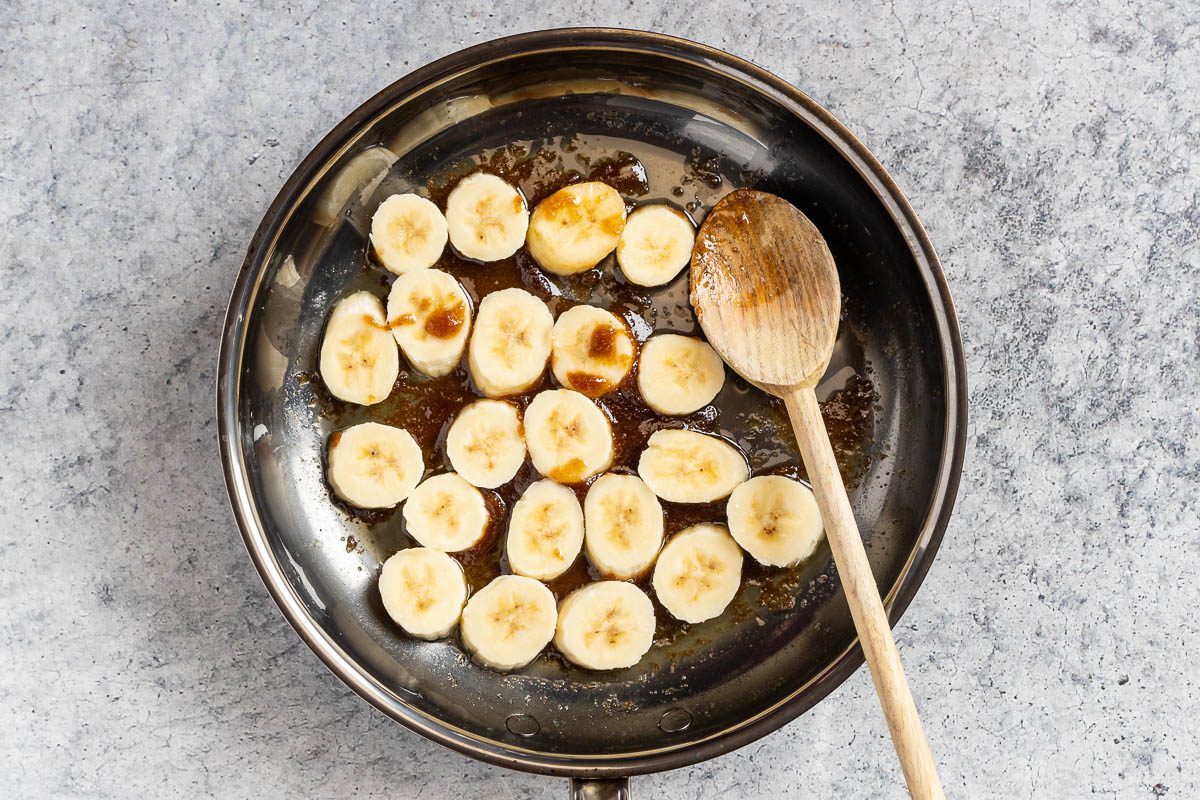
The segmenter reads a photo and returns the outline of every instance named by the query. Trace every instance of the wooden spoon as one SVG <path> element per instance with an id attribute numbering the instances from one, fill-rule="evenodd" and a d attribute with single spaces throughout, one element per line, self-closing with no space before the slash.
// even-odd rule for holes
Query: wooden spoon
<path id="1" fill-rule="evenodd" d="M 698 320 L 710 343 L 735 371 L 765 391 L 784 400 L 815 494 L 846 597 L 911 796 L 923 800 L 945 797 L 903 670 L 887 618 L 813 390 L 828 366 L 840 319 L 840 286 L 836 267 L 824 238 L 810 220 L 789 202 L 768 193 L 742 189 L 729 194 L 712 209 L 699 230 L 691 264 L 691 293 Z"/>

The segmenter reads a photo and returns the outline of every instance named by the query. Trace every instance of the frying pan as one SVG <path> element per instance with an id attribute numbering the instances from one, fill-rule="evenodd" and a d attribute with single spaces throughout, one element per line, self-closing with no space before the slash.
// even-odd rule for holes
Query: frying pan
<path id="1" fill-rule="evenodd" d="M 322 140 L 287 180 L 254 236 L 232 293 L 221 344 L 217 392 L 220 450 L 232 508 L 246 545 L 273 599 L 305 642 L 339 678 L 378 709 L 422 735 L 477 759 L 509 768 L 571 777 L 575 797 L 627 797 L 628 776 L 689 765 L 744 745 L 784 725 L 827 695 L 863 662 L 828 549 L 819 551 L 787 606 L 760 613 L 756 623 L 697 626 L 682 644 L 629 670 L 596 674 L 551 661 L 506 676 L 475 666 L 452 642 L 415 642 L 399 634 L 380 611 L 373 584 L 382 554 L 356 545 L 364 524 L 331 505 L 321 472 L 327 431 L 311 375 L 327 310 L 361 270 L 370 197 L 408 164 L 447 161 L 490 144 L 584 133 L 642 141 L 662 153 L 711 155 L 730 184 L 751 185 L 789 198 L 822 229 L 839 267 L 845 307 L 836 360 L 870 377 L 878 396 L 872 411 L 868 467 L 851 499 L 893 623 L 907 607 L 930 566 L 948 521 L 962 466 L 966 419 L 965 369 L 955 313 L 935 253 L 911 207 L 881 165 L 830 113 L 792 86 L 750 63 L 696 43 L 650 33 L 604 29 L 563 29 L 518 35 L 471 47 L 413 72 L 364 103 Z"/>

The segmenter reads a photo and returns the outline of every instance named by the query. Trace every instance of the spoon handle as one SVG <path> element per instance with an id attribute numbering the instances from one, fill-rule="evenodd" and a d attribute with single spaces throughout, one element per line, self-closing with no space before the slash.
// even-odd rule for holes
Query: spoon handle
<path id="1" fill-rule="evenodd" d="M 828 436 L 813 387 L 799 387 L 785 394 L 784 399 L 803 459 L 810 478 L 853 619 L 912 798 L 919 800 L 943 800 L 944 794 L 931 752 L 906 680 L 890 627 Z"/>

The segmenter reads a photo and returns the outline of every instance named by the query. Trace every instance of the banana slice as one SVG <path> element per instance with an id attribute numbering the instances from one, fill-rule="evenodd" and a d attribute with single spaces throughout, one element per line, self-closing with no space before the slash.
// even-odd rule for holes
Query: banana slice
<path id="1" fill-rule="evenodd" d="M 553 326 L 551 363 L 553 374 L 560 384 L 592 397 L 599 397 L 615 389 L 631 368 L 636 348 L 630 331 L 621 319 L 608 311 L 593 306 L 579 305 L 571 308 L 561 314 Z"/>
<path id="2" fill-rule="evenodd" d="M 536 395 L 527 408 L 524 416 L 526 443 L 535 468 L 543 475 L 557 482 L 566 484 L 580 482 L 609 468 L 613 458 L 613 440 L 611 427 L 608 419 L 592 400 L 573 390 L 560 389 L 543 391 Z"/>
<path id="3" fill-rule="evenodd" d="M 584 540 L 584 513 L 574 492 L 550 480 L 541 480 L 528 487 L 512 508 L 506 542 L 506 553 L 510 567 L 514 573 L 545 581 L 553 580 L 567 570 L 578 556 Z"/>
<path id="4" fill-rule="evenodd" d="M 617 248 L 617 259 L 622 272 L 629 281 L 640 286 L 651 287 L 663 285 L 675 278 L 689 263 L 695 239 L 694 226 L 683 213 L 667 205 L 654 204 L 639 207 L 629 215 Z"/>
<path id="5" fill-rule="evenodd" d="M 478 543 L 485 534 L 489 518 L 486 502 L 479 490 L 455 473 L 445 473 L 428 478 L 413 490 L 403 508 L 403 519 L 408 534 L 423 546 L 450 553 L 466 550 Z"/>
<path id="6" fill-rule="evenodd" d="M 390 393 L 399 373 L 399 356 L 394 339 L 389 335 L 381 301 L 370 292 L 360 291 L 348 296 L 335 305 L 326 327 L 319 356 L 319 371 L 324 384 L 334 396 L 342 400 L 363 405 L 372 405 L 385 399 Z"/>
<path id="7" fill-rule="evenodd" d="M 608 576 L 620 579 L 636 578 L 653 566 L 663 542 L 664 521 L 663 510 L 653 491 L 637 476 L 608 473 L 597 479 L 589 488 L 584 502 L 585 546 L 588 559 L 596 569 Z"/>
<path id="8" fill-rule="evenodd" d="M 513 479 L 525 460 L 526 450 L 522 425 L 517 408 L 508 402 L 496 400 L 478 400 L 462 408 L 447 432 L 446 451 L 451 464 L 457 473 L 476 487 L 494 489 Z"/>
<path id="9" fill-rule="evenodd" d="M 497 176 L 480 172 L 467 176 L 452 191 L 447 199 L 446 218 L 450 242 L 461 255 L 486 262 L 503 260 L 513 255 L 524 243 L 529 223 L 529 213 L 523 197 L 518 190 Z"/>
<path id="10" fill-rule="evenodd" d="M 656 412 L 666 415 L 686 415 L 703 408 L 713 400 L 723 387 L 725 376 L 724 362 L 708 343 L 698 338 L 674 334 L 660 334 L 650 338 L 643 346 L 638 368 L 638 388 L 645 403 Z"/>
<path id="11" fill-rule="evenodd" d="M 390 617 L 410 635 L 417 638 L 431 640 L 447 636 L 458 623 L 467 595 L 467 586 L 463 570 L 456 560 L 439 551 L 422 547 L 414 547 L 397 552 L 384 563 L 378 586 L 384 606 Z"/>
<path id="12" fill-rule="evenodd" d="M 601 581 L 586 585 L 569 595 L 561 604 L 554 640 L 557 647 L 571 663 L 589 669 L 604 670 L 634 666 L 650 648 L 656 628 L 656 621 L 652 603 L 647 595 L 635 585 L 619 581 Z"/>
<path id="13" fill-rule="evenodd" d="M 532 387 L 541 378 L 551 351 L 551 334 L 553 319 L 545 303 L 522 289 L 512 288 L 488 294 L 480 303 L 469 347 L 468 361 L 471 377 L 482 392 L 489 397 L 502 397 L 522 392 Z"/>
<path id="14" fill-rule="evenodd" d="M 470 303 L 466 292 L 451 275 L 436 269 L 423 269 L 404 273 L 393 282 L 388 301 L 387 312 L 388 324 L 397 343 L 407 359 L 417 371 L 432 377 L 441 377 L 453 371 L 458 364 L 467 344 L 470 327 Z"/>
<path id="15" fill-rule="evenodd" d="M 425 470 L 421 449 L 406 430 L 368 421 L 330 435 L 328 454 L 328 477 L 333 490 L 343 501 L 360 508 L 390 508 L 409 497 L 420 480 Z"/>
<path id="16" fill-rule="evenodd" d="M 745 458 L 735 447 L 719 437 L 687 430 L 660 430 L 651 435 L 638 463 L 638 473 L 658 497 L 671 502 L 686 503 L 700 503 L 716 501 L 727 496 L 749 476 Z"/>
<path id="17" fill-rule="evenodd" d="M 531 216 L 527 238 L 528 251 L 545 270 L 560 275 L 572 275 L 590 269 L 616 248 L 625 225 L 626 213 L 624 202 L 615 189 L 599 182 L 584 182 L 564 187 L 540 202 Z"/>
<path id="18" fill-rule="evenodd" d="M 743 559 L 741 550 L 724 526 L 706 523 L 690 527 L 673 536 L 659 555 L 652 581 L 656 595 L 667 611 L 680 620 L 691 623 L 698 623 L 721 615 L 737 593 L 740 584 Z"/>
<path id="19" fill-rule="evenodd" d="M 822 538 L 823 524 L 818 506 L 810 489 L 797 481 L 781 476 L 758 476 L 743 483 L 734 490 L 727 505 L 727 518 L 732 536 L 751 556 L 764 565 L 781 567 L 796 564 L 812 554 Z"/>
<path id="20" fill-rule="evenodd" d="M 464 644 L 479 662 L 488 667 L 504 671 L 520 668 L 532 661 L 553 638 L 557 619 L 555 598 L 549 589 L 534 579 L 516 575 L 503 575 L 496 578 L 469 599 L 462 614 L 461 633 Z"/>
<path id="21" fill-rule="evenodd" d="M 375 256 L 386 269 L 398 275 L 414 270 L 432 267 L 441 256 L 448 238 L 447 223 L 441 212 L 434 203 L 415 194 L 394 194 L 382 202 L 372 218 L 370 240 Z"/>

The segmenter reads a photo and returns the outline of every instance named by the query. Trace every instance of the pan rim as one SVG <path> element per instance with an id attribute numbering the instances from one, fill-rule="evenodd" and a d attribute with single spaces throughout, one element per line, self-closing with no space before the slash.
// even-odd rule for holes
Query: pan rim
<path id="1" fill-rule="evenodd" d="M 250 243 L 233 288 L 221 338 L 216 390 L 219 446 L 225 480 L 236 523 L 262 581 L 286 619 L 331 672 L 380 711 L 423 736 L 478 760 L 522 771 L 571 777 L 615 777 L 661 771 L 690 765 L 741 747 L 787 724 L 827 696 L 864 663 L 857 638 L 816 677 L 770 707 L 736 725 L 700 740 L 633 754 L 599 755 L 562 755 L 521 748 L 471 734 L 412 707 L 369 676 L 311 618 L 273 555 L 248 483 L 237 416 L 247 321 L 263 266 L 262 254 L 271 248 L 296 199 L 315 174 L 369 120 L 403 98 L 483 62 L 518 57 L 545 50 L 578 49 L 620 49 L 693 61 L 766 93 L 819 132 L 865 179 L 905 236 L 930 296 L 945 375 L 946 421 L 937 483 L 919 538 L 899 578 L 885 599 L 893 627 L 908 607 L 928 571 L 943 538 L 956 497 L 965 453 L 967 408 L 966 368 L 957 316 L 938 257 L 920 221 L 892 177 L 863 144 L 841 122 L 808 95 L 757 65 L 712 47 L 669 35 L 624 29 L 591 27 L 550 29 L 504 37 L 465 48 L 411 72 L 374 95 L 334 127 L 298 165 L 270 205 Z"/>

